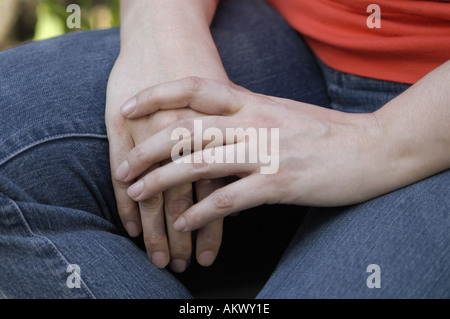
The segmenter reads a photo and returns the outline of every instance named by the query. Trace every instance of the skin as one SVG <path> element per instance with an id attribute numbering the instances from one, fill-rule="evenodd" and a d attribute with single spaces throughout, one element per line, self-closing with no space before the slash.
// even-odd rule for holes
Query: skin
<path id="1" fill-rule="evenodd" d="M 238 180 L 216 190 L 180 215 L 174 223 L 174 229 L 181 232 L 189 232 L 236 212 L 263 204 L 283 203 L 311 206 L 339 206 L 359 203 L 395 190 L 450 168 L 450 61 L 430 73 L 406 91 L 374 113 L 362 114 L 349 114 L 290 100 L 261 95 L 239 89 L 234 86 L 198 77 L 191 77 L 150 87 L 137 94 L 132 105 L 122 109 L 122 114 L 129 119 L 139 118 L 160 110 L 190 109 L 212 115 L 201 118 L 204 130 L 210 127 L 221 129 L 225 135 L 225 128 L 279 128 L 279 169 L 275 174 L 265 175 L 260 174 L 261 163 L 212 163 L 205 161 L 198 163 L 169 163 L 151 172 L 141 175 L 152 164 L 171 157 L 171 149 L 179 141 L 170 139 L 172 132 L 179 127 L 187 128 L 193 137 L 194 119 L 183 119 L 172 124 L 136 146 L 126 157 L 128 171 L 120 177 L 125 182 L 141 176 L 128 190 L 128 194 L 136 201 L 141 201 L 174 186 L 202 179 L 208 179 L 226 176 L 238 176 Z M 225 153 L 239 141 L 234 141 L 226 145 L 222 141 L 214 147 L 222 149 Z M 206 150 L 200 150 L 187 156 L 197 156 Z"/>
<path id="2" fill-rule="evenodd" d="M 110 159 L 112 172 L 116 171 L 119 165 L 132 148 L 165 127 L 178 119 L 203 115 L 193 110 L 163 110 L 132 121 L 124 119 L 120 112 L 120 107 L 135 94 L 147 87 L 161 83 L 193 75 L 205 77 L 228 84 L 228 78 L 224 70 L 209 30 L 209 26 L 217 5 L 217 1 L 205 0 L 164 0 L 135 0 L 131 1 L 123 0 L 121 4 L 121 50 L 108 81 L 105 118 L 110 147 Z M 149 258 L 158 268 L 165 268 L 170 262 L 170 267 L 177 272 L 183 272 L 189 264 L 193 248 L 190 233 L 183 234 L 175 231 L 172 226 L 175 219 L 184 211 L 194 203 L 193 192 L 194 187 L 200 200 L 225 183 L 224 179 L 210 180 L 199 180 L 194 184 L 188 183 L 171 188 L 138 202 L 133 201 L 126 193 L 132 181 L 123 182 L 111 174 L 119 215 L 130 236 L 135 237 L 142 233 Z M 217 220 L 200 229 L 197 235 L 196 258 L 201 265 L 208 266 L 212 264 L 219 250 L 222 236 L 222 220 Z M 155 163 L 149 170 L 158 167 L 162 163 Z"/>
<path id="3" fill-rule="evenodd" d="M 143 232 L 148 258 L 160 269 L 169 264 L 174 271 L 181 272 L 186 269 L 192 252 L 191 231 L 198 228 L 196 258 L 201 265 L 207 266 L 212 264 L 219 250 L 222 234 L 222 217 L 264 203 L 293 203 L 303 205 L 334 206 L 361 202 L 399 188 L 449 168 L 449 110 L 448 103 L 449 63 L 445 64 L 374 114 L 349 115 L 297 102 L 257 95 L 236 86 L 228 80 L 208 28 L 218 1 L 204 0 L 128 0 L 121 3 L 121 52 L 112 71 L 108 85 L 105 117 L 109 140 L 112 178 L 120 217 L 132 238 Z M 185 165 L 170 163 L 170 131 L 177 127 L 192 127 L 192 117 L 204 119 L 204 126 L 221 127 L 274 127 L 280 128 L 280 169 L 276 174 L 261 176 L 259 165 L 230 165 L 220 164 Z M 239 176 L 239 181 L 229 184 L 221 176 Z M 138 194 L 136 181 L 143 181 L 143 192 Z M 192 191 L 195 186 L 199 202 L 194 205 Z"/>

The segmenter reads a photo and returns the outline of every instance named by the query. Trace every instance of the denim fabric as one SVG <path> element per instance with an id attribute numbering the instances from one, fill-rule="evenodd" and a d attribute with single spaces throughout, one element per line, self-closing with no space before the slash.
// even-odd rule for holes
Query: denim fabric
<path id="1" fill-rule="evenodd" d="M 336 208 L 311 208 L 268 282 L 259 294 L 259 298 L 450 298 L 450 196 L 450 169 L 434 176 L 404 188 L 358 205 Z M 343 73 L 330 68 L 318 60 L 324 76 L 330 101 L 330 107 L 336 110 L 355 113 L 373 112 L 409 87 L 408 84 L 387 82 Z M 379 265 L 380 287 L 369 288 L 367 280 L 373 271 L 367 268 L 373 264 Z"/>
<path id="2" fill-rule="evenodd" d="M 323 73 L 327 88 L 327 92 L 330 102 L 329 107 L 339 111 L 355 113 L 369 113 L 375 111 L 404 91 L 410 86 L 409 84 L 388 82 L 354 75 L 340 72 L 329 67 L 317 58 L 317 61 Z"/>
<path id="3" fill-rule="evenodd" d="M 435 176 L 381 197 L 356 206 L 330 209 L 312 209 L 307 216 L 270 279 L 258 297 L 263 298 L 450 298 L 450 251 L 449 247 L 450 209 L 450 200 L 448 196 L 450 189 L 450 170 Z M 380 267 L 380 288 L 369 288 L 366 281 L 372 272 L 367 272 L 367 267 L 373 263 Z"/>
<path id="4" fill-rule="evenodd" d="M 104 122 L 105 92 L 109 74 L 119 51 L 119 29 L 73 33 L 58 38 L 29 44 L 0 53 L 0 298 L 191 298 L 191 286 L 182 284 L 187 280 L 168 271 L 156 269 L 149 261 L 139 242 L 127 237 L 119 220 L 110 178 L 108 144 Z M 449 173 L 445 172 L 409 187 L 360 205 L 332 210 L 317 210 L 310 212 L 259 297 L 276 298 L 327 297 L 448 296 L 449 259 L 448 249 Z M 340 108 L 351 106 L 347 111 L 371 111 L 405 89 L 405 85 L 358 78 L 328 69 L 319 63 L 298 35 L 267 5 L 260 1 L 248 0 L 222 1 L 212 26 L 212 33 L 226 70 L 231 80 L 256 92 L 293 99 L 326 107 Z M 235 217 L 230 224 L 253 225 L 245 228 L 245 236 L 264 247 L 252 248 L 262 256 L 251 265 L 265 262 L 270 253 L 265 243 L 281 236 L 292 225 L 287 217 L 273 219 L 279 209 L 303 212 L 301 207 L 265 206 L 254 210 L 265 210 L 265 217 L 258 220 L 265 229 L 274 229 L 270 236 L 262 236 L 247 217 Z M 366 288 L 367 263 L 379 263 L 382 273 L 382 289 Z M 236 272 L 230 272 L 230 259 L 219 258 L 212 271 L 225 264 L 223 283 L 229 281 L 247 261 L 240 260 L 233 264 Z M 71 263 L 80 266 L 80 288 L 69 288 L 67 280 L 72 273 L 67 271 Z M 230 253 L 228 246 L 233 229 L 225 228 L 224 253 Z M 201 268 L 203 272 L 191 273 L 195 281 L 203 281 L 208 270 Z M 246 245 L 242 242 L 232 246 L 231 259 Z"/>
<path id="5" fill-rule="evenodd" d="M 32 43 L 0 53 L 0 289 L 2 297 L 95 298 L 190 298 L 190 294 L 168 271 L 156 269 L 148 260 L 142 248 L 126 237 L 118 217 L 110 178 L 108 144 L 104 122 L 105 93 L 108 77 L 119 51 L 119 29 L 102 31 L 80 32 L 45 41 Z M 311 103 L 322 104 L 328 102 L 318 66 L 313 63 L 313 56 L 305 55 L 284 64 L 294 52 L 302 52 L 306 47 L 278 14 L 268 6 L 254 1 L 225 1 L 220 7 L 212 27 L 213 35 L 231 79 L 257 92 L 274 95 L 279 94 L 295 99 L 305 98 Z M 71 274 L 66 271 L 69 264 L 79 265 L 81 272 L 81 289 L 68 288 L 66 280 Z M 301 72 L 311 74 L 312 80 L 305 80 Z M 282 79 L 281 87 L 274 86 L 274 79 Z"/>
<path id="6" fill-rule="evenodd" d="M 126 298 L 130 297 L 177 298 L 191 296 L 167 271 L 160 271 L 151 265 L 144 254 L 128 239 L 123 236 L 117 214 L 109 175 L 108 148 L 104 123 L 105 88 L 110 71 L 119 49 L 117 29 L 103 32 L 72 34 L 65 37 L 23 46 L 0 54 L 0 227 L 0 289 L 5 298 Z M 80 288 L 69 288 L 66 281 L 72 273 L 67 271 L 69 264 L 77 264 L 81 271 Z"/>

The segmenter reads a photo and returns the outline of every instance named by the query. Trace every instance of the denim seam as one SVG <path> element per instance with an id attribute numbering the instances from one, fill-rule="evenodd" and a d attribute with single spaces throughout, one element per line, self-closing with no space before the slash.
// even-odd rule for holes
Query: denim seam
<path id="1" fill-rule="evenodd" d="M 25 228 L 29 235 L 43 240 L 48 243 L 59 259 L 68 266 L 70 264 L 63 254 L 58 250 L 56 246 L 48 237 L 34 233 L 31 228 L 22 212 L 20 208 L 13 200 L 9 199 L 8 200 L 12 203 L 14 208 L 16 209 L 18 213 L 20 218 L 25 226 Z M 80 278 L 80 280 L 81 286 L 84 292 L 92 299 L 97 299 L 82 278 Z"/>
<path id="2" fill-rule="evenodd" d="M 55 140 L 74 137 L 88 138 L 92 138 L 107 139 L 106 135 L 86 133 L 68 133 L 64 134 L 60 134 L 47 137 L 38 140 L 28 144 L 19 149 L 11 154 L 8 155 L 2 158 L 0 158 L 0 166 L 4 165 L 6 162 L 12 159 L 18 155 L 32 148 L 41 144 Z"/>

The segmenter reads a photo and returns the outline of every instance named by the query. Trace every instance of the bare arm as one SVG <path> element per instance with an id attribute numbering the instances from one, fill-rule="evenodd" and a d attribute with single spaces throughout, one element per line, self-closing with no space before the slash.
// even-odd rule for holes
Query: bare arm
<path id="1" fill-rule="evenodd" d="M 386 175 L 386 180 L 390 182 L 389 188 L 395 189 L 427 177 L 450 167 L 450 60 L 424 77 L 405 92 L 374 113 L 380 129 L 387 156 L 384 174 Z"/>
<path id="2" fill-rule="evenodd" d="M 128 56 L 139 55 L 139 63 L 149 71 L 160 74 L 158 81 L 160 83 L 182 77 L 193 75 L 226 82 L 227 78 L 209 29 L 210 24 L 213 18 L 218 1 L 214 0 L 131 0 L 121 0 L 121 55 Z"/>

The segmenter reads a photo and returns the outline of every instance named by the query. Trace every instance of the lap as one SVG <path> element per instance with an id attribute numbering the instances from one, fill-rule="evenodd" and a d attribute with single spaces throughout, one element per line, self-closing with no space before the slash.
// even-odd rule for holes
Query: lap
<path id="1" fill-rule="evenodd" d="M 117 213 L 110 178 L 107 137 L 104 122 L 106 86 L 110 71 L 119 52 L 119 29 L 74 33 L 55 39 L 35 43 L 0 53 L 0 246 L 2 253 L 0 296 L 125 297 L 190 297 L 184 287 L 167 272 L 155 269 L 147 259 L 145 253 L 123 234 Z M 279 265 L 259 296 L 268 298 L 335 297 L 444 296 L 448 289 L 444 282 L 449 273 L 448 234 L 448 199 L 449 171 L 355 207 L 331 209 L 313 209 L 293 240 Z M 271 8 L 256 1 L 223 1 L 212 26 L 212 32 L 226 70 L 231 80 L 256 92 L 293 99 L 324 106 L 329 104 L 326 87 L 315 59 L 305 44 Z M 267 256 L 279 257 L 281 247 L 257 247 L 267 236 L 267 231 L 272 231 L 270 238 L 287 238 L 282 219 L 275 227 L 272 214 L 275 208 L 263 207 L 266 213 L 258 232 L 251 220 L 233 220 L 227 224 L 238 224 L 244 238 L 225 235 L 224 246 L 218 261 L 209 271 L 193 272 L 195 278 L 221 278 L 221 283 L 229 281 L 230 261 L 237 256 L 244 257 L 251 251 L 251 258 L 233 263 L 235 269 L 247 263 L 249 275 L 268 261 Z M 381 268 L 382 289 L 369 289 L 366 285 L 368 264 L 378 264 Z M 67 289 L 68 264 L 77 264 L 81 267 L 82 289 Z"/>
<path id="2" fill-rule="evenodd" d="M 4 181 L 0 187 L 0 193 L 17 200 L 84 210 L 112 220 L 114 215 L 113 194 L 109 179 L 108 144 L 104 122 L 104 112 L 107 78 L 118 53 L 119 43 L 117 29 L 107 31 L 85 32 L 75 33 L 62 37 L 30 44 L 0 53 L 0 116 L 2 124 L 0 128 L 0 176 Z"/>
<path id="3" fill-rule="evenodd" d="M 427 179 L 386 195 L 355 206 L 329 209 L 325 208 L 315 208 L 311 210 L 291 243 L 277 269 L 258 297 L 264 298 L 450 298 L 448 280 L 450 273 L 450 236 L 448 231 L 450 224 L 450 199 L 448 195 L 450 188 L 450 169 Z M 380 266 L 380 278 L 381 288 L 368 288 L 366 281 L 371 274 L 367 272 L 367 267 L 372 264 Z"/>
<path id="4" fill-rule="evenodd" d="M 104 119 L 106 88 L 109 75 L 120 50 L 119 29 L 72 33 L 58 38 L 32 43 L 0 53 L 0 174 L 26 192 L 10 194 L 16 198 L 23 197 L 48 204 L 67 206 L 67 201 L 60 203 L 56 202 L 70 193 L 77 198 L 87 198 L 91 201 L 99 200 L 92 197 L 92 192 L 76 193 L 89 187 L 77 184 L 78 179 L 89 185 L 98 184 L 103 197 L 110 203 L 113 194 L 109 177 L 108 144 Z M 260 1 L 236 1 L 227 1 L 220 5 L 211 29 L 225 68 L 232 81 L 258 93 L 283 97 L 326 106 L 328 101 L 324 83 L 320 70 L 307 46 L 272 8 Z M 51 191 L 44 187 L 35 187 L 45 181 L 45 187 L 52 187 Z M 0 193 L 11 192 L 11 189 L 0 189 Z M 85 207 L 76 206 L 69 206 L 77 209 Z M 92 181 L 85 181 L 91 178 L 97 178 Z M 102 211 L 101 216 L 109 215 Z M 55 202 L 49 199 L 49 193 Z"/>
<path id="5" fill-rule="evenodd" d="M 184 297 L 189 296 L 184 287 L 167 272 L 155 269 L 138 246 L 125 236 L 118 217 L 110 177 L 108 143 L 104 121 L 104 112 L 107 80 L 119 51 L 119 29 L 72 33 L 58 38 L 32 43 L 0 53 L 0 215 L 0 244 L 2 251 L 1 293 L 7 297 L 52 296 L 75 297 Z M 221 4 L 212 26 L 212 32 L 225 67 L 231 80 L 256 92 L 300 100 L 311 103 L 327 104 L 327 97 L 318 66 L 312 62 L 314 58 L 305 44 L 270 7 L 259 1 L 228 1 Z M 68 264 L 80 265 L 83 284 L 81 290 L 68 289 L 66 284 Z"/>
<path id="6" fill-rule="evenodd" d="M 2 219 L 0 226 L 0 246 L 2 253 L 2 262 L 0 266 L 0 291 L 3 298 L 190 298 L 191 294 L 168 271 L 156 269 L 147 259 L 146 254 L 131 241 L 117 233 L 113 225 L 102 218 L 84 211 L 40 204 L 16 201 L 0 196 L 0 212 Z M 73 278 L 75 266 L 79 271 L 79 280 Z"/>
<path id="7" fill-rule="evenodd" d="M 450 225 L 450 170 L 441 173 L 396 191 L 355 206 L 336 208 L 313 208 L 308 214 L 277 268 L 259 296 L 265 298 L 448 298 L 450 289 L 449 282 L 443 279 L 450 276 L 450 258 L 448 245 L 450 238 L 448 230 Z M 320 62 L 327 85 L 331 108 L 346 112 L 373 112 L 407 89 L 410 85 L 365 78 L 343 73 L 332 69 Z M 367 288 L 366 281 L 368 276 L 367 267 L 372 264 L 378 264 L 381 270 L 381 288 Z"/>

